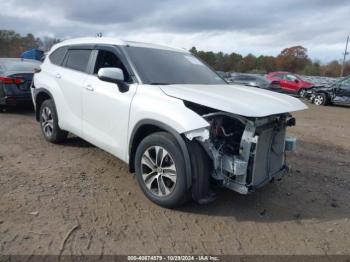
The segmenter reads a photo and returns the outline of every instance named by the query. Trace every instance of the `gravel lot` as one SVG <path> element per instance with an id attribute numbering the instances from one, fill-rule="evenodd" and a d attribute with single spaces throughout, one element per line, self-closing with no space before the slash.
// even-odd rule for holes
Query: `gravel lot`
<path id="1" fill-rule="evenodd" d="M 269 185 L 253 194 L 245 196 L 226 190 L 220 190 L 216 202 L 202 206 L 192 202 L 179 210 L 167 210 L 153 204 L 143 196 L 134 177 L 128 173 L 128 166 L 110 155 L 76 137 L 72 137 L 63 145 L 53 145 L 44 141 L 32 110 L 16 110 L 0 114 L 0 254 L 210 254 L 350 254 L 350 107 L 317 107 L 310 105 L 309 110 L 293 114 L 297 117 L 297 126 L 289 129 L 289 133 L 299 139 L 298 152 L 289 154 L 288 162 L 292 169 L 282 180 Z"/>

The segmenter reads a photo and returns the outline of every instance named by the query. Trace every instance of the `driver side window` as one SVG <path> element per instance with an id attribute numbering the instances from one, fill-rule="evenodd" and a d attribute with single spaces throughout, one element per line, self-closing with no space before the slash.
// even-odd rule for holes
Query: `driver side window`
<path id="1" fill-rule="evenodd" d="M 123 71 L 124 75 L 125 82 L 130 82 L 132 81 L 130 76 L 125 67 L 118 57 L 113 53 L 109 51 L 103 50 L 99 50 L 98 53 L 94 69 L 93 74 L 97 75 L 99 69 L 101 68 L 105 68 L 112 67 L 119 68 Z"/>
<path id="2" fill-rule="evenodd" d="M 293 75 L 288 74 L 285 76 L 286 80 L 291 81 L 295 81 L 297 78 Z"/>

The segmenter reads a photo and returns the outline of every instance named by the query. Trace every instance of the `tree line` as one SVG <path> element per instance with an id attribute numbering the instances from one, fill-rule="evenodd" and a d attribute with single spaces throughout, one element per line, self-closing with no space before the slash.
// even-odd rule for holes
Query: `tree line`
<path id="1" fill-rule="evenodd" d="M 278 56 L 265 56 L 263 55 L 257 56 L 250 54 L 243 56 L 237 53 L 226 54 L 222 52 L 202 51 L 198 51 L 195 46 L 190 49 L 190 52 L 212 66 L 216 71 L 232 72 L 253 73 L 264 74 L 275 71 L 286 71 L 305 75 L 316 76 L 320 76 L 339 77 L 342 65 L 336 60 L 330 62 L 326 64 L 322 64 L 319 60 L 312 61 L 307 54 L 307 49 L 301 46 L 293 46 L 282 50 Z M 349 61 L 345 64 L 344 71 L 344 76 L 350 75 L 350 63 Z"/>
<path id="2" fill-rule="evenodd" d="M 339 76 L 341 69 L 341 64 L 336 60 L 323 65 L 319 60 L 312 61 L 307 54 L 307 49 L 301 46 L 294 46 L 285 49 L 277 56 L 266 56 L 262 55 L 258 56 L 251 54 L 244 56 L 234 52 L 230 54 L 226 54 L 222 52 L 202 51 L 198 51 L 195 46 L 190 49 L 191 53 L 197 56 L 213 67 L 216 71 L 253 73 L 259 73 L 263 74 L 275 71 L 287 71 L 304 75 L 327 76 L 335 77 Z M 0 30 L 0 57 L 19 57 L 21 53 L 32 48 L 37 48 L 47 52 L 56 42 L 57 44 L 61 40 L 53 37 L 36 37 L 32 34 L 28 34 L 23 36 L 11 30 Z M 350 74 L 350 62 L 347 62 L 344 69 L 345 76 Z"/>
<path id="3" fill-rule="evenodd" d="M 44 37 L 40 38 L 38 37 L 34 37 L 34 35 L 30 33 L 24 36 L 22 36 L 14 31 L 10 30 L 0 30 L 0 57 L 19 57 L 22 52 L 35 48 L 39 49 L 43 51 L 47 51 L 56 43 L 60 42 L 60 39 L 52 37 Z"/>

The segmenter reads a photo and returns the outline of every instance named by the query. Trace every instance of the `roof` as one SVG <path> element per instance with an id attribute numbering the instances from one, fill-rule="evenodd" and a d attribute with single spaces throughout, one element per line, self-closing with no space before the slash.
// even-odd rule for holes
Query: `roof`
<path id="1" fill-rule="evenodd" d="M 156 44 L 147 43 L 132 41 L 123 40 L 113 37 L 86 37 L 82 38 L 76 38 L 63 41 L 55 45 L 53 49 L 52 50 L 57 48 L 61 46 L 69 45 L 86 44 L 108 44 L 122 46 L 131 46 L 149 48 L 160 49 L 172 51 L 183 52 L 188 53 L 188 51 L 183 49 L 170 47 Z"/>
<path id="2" fill-rule="evenodd" d="M 294 74 L 286 71 L 275 71 L 273 72 L 268 73 L 271 74 Z"/>

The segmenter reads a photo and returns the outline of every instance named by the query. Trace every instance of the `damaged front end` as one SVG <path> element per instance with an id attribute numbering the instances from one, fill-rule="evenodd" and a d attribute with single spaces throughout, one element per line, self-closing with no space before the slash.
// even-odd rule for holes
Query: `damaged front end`
<path id="1" fill-rule="evenodd" d="M 230 113 L 214 111 L 216 112 L 206 112 L 201 116 L 209 122 L 209 127 L 196 130 L 184 133 L 189 140 L 197 139 L 200 142 L 211 158 L 213 162 L 212 178 L 218 181 L 223 186 L 242 194 L 246 194 L 274 179 L 280 177 L 287 168 L 286 163 L 285 150 L 295 150 L 296 140 L 292 138 L 286 138 L 286 127 L 295 125 L 295 119 L 289 114 L 282 114 L 264 117 L 255 118 L 251 118 L 235 115 Z"/>

